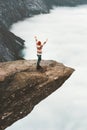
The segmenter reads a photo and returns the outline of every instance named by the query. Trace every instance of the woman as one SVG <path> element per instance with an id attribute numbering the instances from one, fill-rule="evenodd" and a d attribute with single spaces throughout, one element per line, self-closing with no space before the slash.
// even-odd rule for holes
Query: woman
<path id="1" fill-rule="evenodd" d="M 40 64 L 42 57 L 42 51 L 43 45 L 45 45 L 48 40 L 47 38 L 45 42 L 44 41 L 42 45 L 41 41 L 38 41 L 37 37 L 35 36 L 36 45 L 37 49 L 37 58 L 38 56 L 37 65 L 37 69 L 43 68 L 40 66 Z"/>

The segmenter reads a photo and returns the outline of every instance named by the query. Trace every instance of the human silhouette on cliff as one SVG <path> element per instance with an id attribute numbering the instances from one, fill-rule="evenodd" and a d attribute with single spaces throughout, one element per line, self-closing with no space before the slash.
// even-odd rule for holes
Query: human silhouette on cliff
<path id="1" fill-rule="evenodd" d="M 43 43 L 37 39 L 37 36 L 33 37 L 35 38 L 37 51 L 37 55 L 38 59 L 37 60 L 37 64 L 36 68 L 39 69 L 43 68 L 40 66 L 40 63 L 42 59 L 42 50 L 43 46 L 47 43 L 48 39 L 45 39 L 47 40 L 43 42 Z"/>

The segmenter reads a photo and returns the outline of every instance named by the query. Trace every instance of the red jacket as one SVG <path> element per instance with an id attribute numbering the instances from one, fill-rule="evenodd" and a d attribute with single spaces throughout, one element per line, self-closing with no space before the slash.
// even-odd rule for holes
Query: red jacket
<path id="1" fill-rule="evenodd" d="M 36 44 L 37 50 L 37 55 L 41 55 L 42 54 L 42 50 L 43 46 L 39 40 Z"/>

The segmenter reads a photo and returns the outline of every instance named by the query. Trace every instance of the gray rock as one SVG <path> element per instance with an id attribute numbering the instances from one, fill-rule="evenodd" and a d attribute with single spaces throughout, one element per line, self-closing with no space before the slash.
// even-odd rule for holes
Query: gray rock
<path id="1" fill-rule="evenodd" d="M 23 59 L 20 55 L 20 53 L 18 52 L 22 51 L 20 50 L 24 48 L 24 40 L 18 37 L 12 33 L 8 31 L 8 30 L 3 27 L 0 27 L 0 61 L 2 62 L 6 61 L 10 61 L 14 60 Z"/>

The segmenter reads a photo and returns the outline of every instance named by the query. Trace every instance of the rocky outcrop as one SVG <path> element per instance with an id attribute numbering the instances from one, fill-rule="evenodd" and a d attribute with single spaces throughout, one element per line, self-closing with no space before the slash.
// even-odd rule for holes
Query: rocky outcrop
<path id="1" fill-rule="evenodd" d="M 23 60 L 19 60 L 21 61 L 7 62 L 0 63 L 0 130 L 3 130 L 9 126 L 16 121 L 22 118 L 31 112 L 36 104 L 37 104 L 42 100 L 48 96 L 60 87 L 70 76 L 73 73 L 74 69 L 67 67 L 62 64 L 55 61 L 42 61 L 41 64 L 43 68 L 43 69 L 37 71 L 36 68 L 36 62 L 35 60 L 31 61 Z"/>
<path id="2" fill-rule="evenodd" d="M 5 26 L 5 27 L 9 28 L 9 26 L 13 23 L 19 21 L 17 20 L 21 20 L 25 18 L 35 14 L 44 13 L 48 12 L 48 9 L 46 5 L 43 0 L 0 0 L 0 13 L 1 17 L 0 18 L 0 22 L 4 24 Z"/>
<path id="3" fill-rule="evenodd" d="M 10 61 L 14 60 L 23 59 L 21 55 L 21 51 L 24 47 L 24 40 L 18 37 L 9 31 L 4 28 L 5 27 L 0 27 L 0 61 L 2 62 L 6 61 Z"/>

